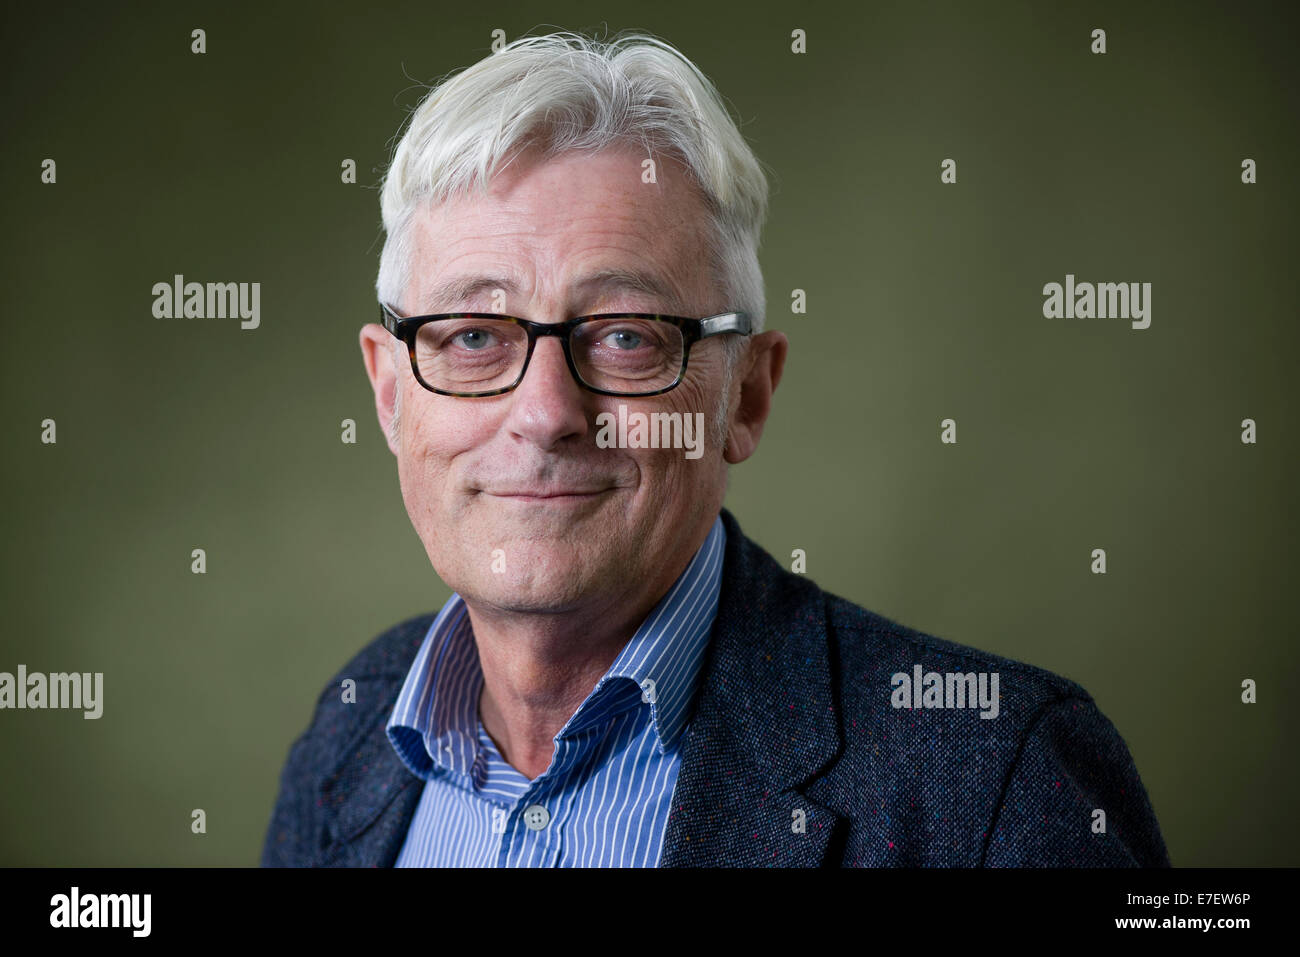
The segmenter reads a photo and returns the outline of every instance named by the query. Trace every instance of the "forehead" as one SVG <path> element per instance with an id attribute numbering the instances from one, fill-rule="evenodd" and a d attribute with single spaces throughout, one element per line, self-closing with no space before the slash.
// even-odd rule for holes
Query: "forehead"
<path id="1" fill-rule="evenodd" d="M 518 157 L 494 177 L 486 194 L 477 191 L 420 209 L 412 223 L 413 265 L 409 295 L 417 312 L 450 311 L 476 295 L 500 288 L 513 298 L 539 296 L 581 297 L 614 291 L 647 297 L 654 302 L 686 313 L 707 287 L 708 210 L 686 168 L 670 156 L 656 155 L 651 169 L 643 152 L 615 146 L 595 154 L 574 152 L 543 159 L 532 153 Z"/>

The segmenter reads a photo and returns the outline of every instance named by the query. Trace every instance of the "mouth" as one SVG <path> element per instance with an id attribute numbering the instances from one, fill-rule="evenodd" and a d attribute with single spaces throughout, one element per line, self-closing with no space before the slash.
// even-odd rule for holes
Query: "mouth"
<path id="1" fill-rule="evenodd" d="M 592 502 L 614 490 L 608 488 L 599 490 L 567 489 L 528 489 L 493 491 L 486 491 L 485 494 L 504 500 L 527 504 L 552 505 L 572 505 Z"/>

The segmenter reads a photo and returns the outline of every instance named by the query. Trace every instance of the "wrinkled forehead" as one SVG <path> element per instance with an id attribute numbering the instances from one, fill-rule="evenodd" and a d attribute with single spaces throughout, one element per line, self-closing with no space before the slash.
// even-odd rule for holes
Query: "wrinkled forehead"
<path id="1" fill-rule="evenodd" d="M 630 295 L 650 309 L 689 313 L 707 283 L 708 239 L 712 226 L 707 206 L 683 165 L 667 155 L 648 156 L 629 148 L 609 148 L 596 153 L 572 152 L 553 157 L 520 156 L 493 177 L 486 193 L 479 189 L 419 208 L 411 223 L 413 269 L 407 295 L 415 312 L 437 312 L 465 308 L 500 289 L 508 298 L 616 293 Z"/>

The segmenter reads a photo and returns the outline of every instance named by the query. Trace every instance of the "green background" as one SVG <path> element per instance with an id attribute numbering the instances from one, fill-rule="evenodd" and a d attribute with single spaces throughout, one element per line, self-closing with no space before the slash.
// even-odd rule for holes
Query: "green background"
<path id="1" fill-rule="evenodd" d="M 1295 754 L 1295 443 L 1297 78 L 1289 4 L 736 4 L 603 2 L 363 5 L 51 5 L 4 14 L 5 276 L 0 671 L 104 671 L 104 717 L 88 722 L 76 711 L 0 711 L 0 864 L 255 864 L 285 758 L 325 681 L 380 630 L 447 599 L 407 518 L 361 362 L 356 330 L 375 316 L 373 284 L 382 240 L 376 188 L 399 129 L 429 83 L 488 54 L 492 32 L 646 29 L 676 45 L 719 85 L 773 181 L 763 249 L 770 326 L 789 335 L 791 353 L 759 454 L 733 471 L 728 508 L 780 562 L 801 547 L 818 584 L 909 626 L 1055 670 L 1087 687 L 1130 745 L 1176 865 L 1300 865 Z M 151 287 L 177 273 L 198 281 L 261 282 L 261 328 L 243 332 L 235 320 L 155 320 Z M 1042 318 L 1042 286 L 1069 273 L 1084 281 L 1151 281 L 1153 324 Z M 939 443 L 939 420 L 957 419 L 958 445 Z M 1108 53 L 1089 53 L 1092 28 L 1108 30 Z M 1092 548 L 1107 549 L 1108 575 L 1090 573 Z M 1258 161 L 1258 185 L 1240 183 L 1242 158 Z M 190 574 L 192 548 L 207 549 L 207 575 Z M 957 159 L 958 184 L 940 184 L 940 162 Z M 358 444 L 340 443 L 341 419 L 357 420 Z M 1238 439 L 1244 417 L 1258 421 L 1258 445 Z M 1259 682 L 1259 703 L 1240 703 L 1244 677 Z M 359 184 L 340 183 L 342 159 L 356 159 Z M 808 31 L 808 54 L 789 52 L 794 27 Z M 57 185 L 39 182 L 43 158 L 57 160 Z M 207 30 L 207 54 L 190 54 L 193 28 Z M 807 290 L 808 314 L 790 314 L 794 288 Z M 207 834 L 190 833 L 191 809 L 207 811 Z M 57 420 L 57 445 L 39 442 L 44 418 Z"/>

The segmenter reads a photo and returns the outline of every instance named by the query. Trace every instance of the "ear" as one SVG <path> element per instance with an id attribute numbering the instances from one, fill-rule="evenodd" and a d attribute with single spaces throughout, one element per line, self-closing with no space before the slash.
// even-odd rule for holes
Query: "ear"
<path id="1" fill-rule="evenodd" d="M 366 372 L 374 392 L 376 409 L 382 432 L 391 451 L 397 456 L 398 450 L 390 435 L 390 427 L 393 419 L 396 390 L 398 386 L 397 371 L 394 367 L 391 354 L 392 336 L 384 327 L 376 323 L 369 323 L 362 327 L 360 334 L 360 343 Z"/>
<path id="2" fill-rule="evenodd" d="M 782 332 L 768 331 L 753 338 L 738 371 L 742 372 L 739 401 L 731 416 L 724 458 L 729 464 L 738 464 L 751 456 L 756 449 L 771 407 L 772 396 L 781 378 L 788 349 L 788 339 Z"/>

